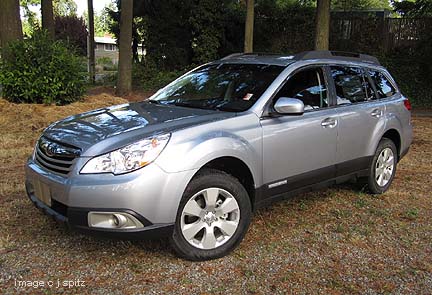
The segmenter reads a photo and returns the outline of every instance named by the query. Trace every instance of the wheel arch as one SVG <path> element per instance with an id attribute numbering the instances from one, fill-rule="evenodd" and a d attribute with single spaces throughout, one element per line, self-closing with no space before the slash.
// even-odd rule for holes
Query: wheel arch
<path id="1" fill-rule="evenodd" d="M 386 138 L 391 140 L 395 145 L 397 150 L 398 161 L 399 161 L 401 152 L 401 138 L 400 134 L 397 130 L 392 128 L 393 129 L 388 129 L 382 136 L 382 138 Z"/>
<path id="2" fill-rule="evenodd" d="M 248 165 L 242 160 L 236 157 L 232 156 L 222 156 L 211 160 L 206 163 L 195 173 L 194 177 L 201 172 L 206 169 L 214 169 L 222 171 L 236 178 L 244 187 L 248 193 L 252 208 L 254 208 L 255 196 L 255 183 L 254 177 L 252 171 Z"/>

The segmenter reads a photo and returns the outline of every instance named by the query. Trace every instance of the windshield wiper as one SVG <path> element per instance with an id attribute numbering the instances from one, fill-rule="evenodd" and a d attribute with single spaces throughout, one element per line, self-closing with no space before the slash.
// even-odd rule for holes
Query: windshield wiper
<path id="1" fill-rule="evenodd" d="M 161 104 L 161 102 L 157 100 L 151 99 L 147 100 L 149 103 L 156 104 Z"/>
<path id="2" fill-rule="evenodd" d="M 211 110 L 215 110 L 215 108 L 213 107 L 201 105 L 198 105 L 185 102 L 175 102 L 174 105 L 177 106 L 192 108 L 203 109 Z"/>

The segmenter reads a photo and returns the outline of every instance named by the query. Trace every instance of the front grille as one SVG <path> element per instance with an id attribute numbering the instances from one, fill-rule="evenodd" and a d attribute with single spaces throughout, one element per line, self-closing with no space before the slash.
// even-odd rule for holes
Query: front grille
<path id="1" fill-rule="evenodd" d="M 41 137 L 36 146 L 35 157 L 36 162 L 41 166 L 49 170 L 57 173 L 66 175 L 72 170 L 75 160 L 80 154 L 80 149 L 69 145 L 56 142 L 49 139 L 45 137 Z"/>

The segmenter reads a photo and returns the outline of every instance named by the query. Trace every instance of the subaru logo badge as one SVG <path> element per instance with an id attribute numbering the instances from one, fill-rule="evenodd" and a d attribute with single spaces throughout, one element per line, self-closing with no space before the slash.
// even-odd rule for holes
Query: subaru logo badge
<path id="1" fill-rule="evenodd" d="M 55 155 L 56 153 L 56 149 L 54 145 L 55 144 L 48 144 L 48 146 L 46 148 L 46 154 L 51 157 Z"/>

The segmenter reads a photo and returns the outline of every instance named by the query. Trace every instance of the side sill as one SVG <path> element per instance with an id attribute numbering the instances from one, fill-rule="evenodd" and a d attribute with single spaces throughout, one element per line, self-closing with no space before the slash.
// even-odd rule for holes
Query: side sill
<path id="1" fill-rule="evenodd" d="M 257 188 L 255 194 L 261 198 L 261 201 L 255 203 L 254 208 L 254 212 L 258 209 L 266 207 L 271 205 L 276 202 L 284 200 L 299 194 L 326 188 L 333 185 L 338 184 L 344 183 L 348 181 L 355 180 L 359 178 L 366 177 L 369 175 L 369 169 L 364 169 L 349 174 L 337 177 L 317 183 L 309 185 L 303 187 L 288 191 L 284 193 L 273 195 L 269 195 L 266 192 L 267 188 L 267 184 Z"/>

